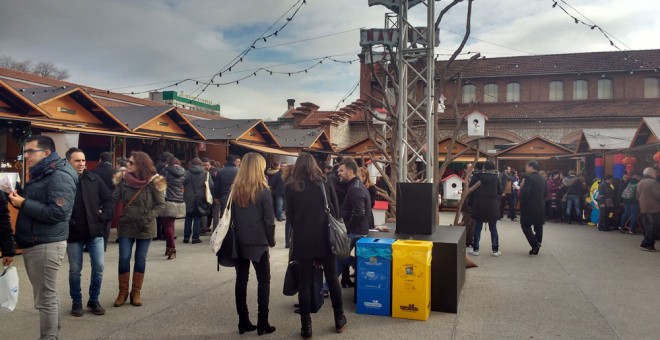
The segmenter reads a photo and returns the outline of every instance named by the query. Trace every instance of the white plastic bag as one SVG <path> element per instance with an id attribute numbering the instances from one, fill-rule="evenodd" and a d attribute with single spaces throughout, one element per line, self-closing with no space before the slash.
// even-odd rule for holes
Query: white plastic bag
<path id="1" fill-rule="evenodd" d="M 213 232 L 210 239 L 210 245 L 213 252 L 217 254 L 222 244 L 231 224 L 231 209 L 233 190 L 230 193 L 228 201 L 223 214 L 219 221 L 218 225 Z"/>
<path id="2" fill-rule="evenodd" d="M 19 290 L 19 280 L 16 268 L 17 267 L 11 266 L 9 267 L 4 267 L 1 275 L 0 276 L 0 312 L 12 312 L 15 308 L 17 304 L 18 300 Z"/>

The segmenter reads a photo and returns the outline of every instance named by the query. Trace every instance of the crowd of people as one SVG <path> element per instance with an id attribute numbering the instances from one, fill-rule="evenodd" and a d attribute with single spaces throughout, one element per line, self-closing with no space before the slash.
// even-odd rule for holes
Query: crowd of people
<path id="1" fill-rule="evenodd" d="M 99 300 L 104 274 L 105 255 L 111 228 L 117 228 L 119 290 L 113 306 L 120 307 L 129 302 L 134 306 L 142 306 L 141 294 L 146 271 L 147 256 L 152 240 L 164 240 L 167 259 L 176 259 L 175 219 L 184 219 L 183 243 L 201 244 L 200 236 L 216 228 L 226 208 L 230 209 L 238 247 L 236 270 L 235 296 L 239 334 L 257 330 L 259 335 L 275 332 L 277 328 L 269 324 L 270 268 L 269 249 L 275 246 L 275 222 L 286 220 L 285 246 L 290 249 L 290 259 L 299 263 L 298 311 L 300 315 L 302 338 L 312 338 L 311 306 L 314 268 L 321 268 L 325 274 L 325 284 L 332 303 L 336 332 L 342 332 L 347 323 L 342 304 L 342 287 L 354 287 L 348 268 L 355 267 L 355 258 L 337 259 L 331 250 L 327 231 L 330 214 L 345 221 L 352 248 L 374 225 L 372 213 L 376 192 L 367 171 L 350 158 L 340 159 L 334 167 L 322 168 L 311 154 L 301 153 L 295 164 L 273 163 L 267 170 L 265 157 L 257 153 L 248 153 L 242 158 L 229 154 L 223 167 L 213 160 L 194 158 L 184 167 L 181 160 L 165 151 L 155 164 L 145 152 L 134 151 L 127 157 L 114 160 L 110 153 L 102 152 L 94 170 L 88 171 L 85 152 L 77 148 L 67 149 L 64 159 L 57 153 L 54 142 L 49 136 L 35 135 L 26 140 L 23 152 L 30 176 L 24 187 L 0 197 L 0 242 L 3 266 L 12 265 L 16 243 L 23 251 L 25 266 L 34 293 L 35 307 L 39 312 L 41 339 L 58 338 L 60 322 L 59 298 L 56 289 L 58 272 L 66 255 L 68 259 L 71 315 L 81 318 L 84 314 L 81 275 L 84 253 L 89 255 L 91 274 L 87 309 L 96 316 L 107 313 Z M 247 303 L 247 287 L 250 265 L 256 270 L 258 315 L 256 326 L 251 323 Z M 19 210 L 13 233 L 9 215 L 8 204 Z"/>
<path id="2" fill-rule="evenodd" d="M 504 218 L 505 205 L 509 209 L 506 217 L 513 221 L 520 221 L 522 229 L 531 247 L 530 255 L 537 255 L 542 243 L 544 222 L 588 224 L 596 225 L 599 231 L 607 231 L 618 230 L 622 233 L 635 234 L 643 232 L 644 238 L 640 246 L 644 250 L 655 251 L 654 245 L 660 225 L 660 171 L 656 168 L 650 167 L 645 169 L 642 176 L 635 174 L 626 174 L 620 179 L 614 179 L 612 175 L 606 175 L 601 179 L 595 179 L 592 185 L 589 189 L 583 176 L 577 176 L 575 171 L 571 170 L 566 173 L 559 171 L 545 172 L 539 169 L 539 163 L 535 161 L 526 162 L 524 174 L 520 175 L 509 166 L 505 166 L 499 173 L 492 161 L 476 163 L 468 181 L 468 187 L 474 187 L 468 196 L 466 222 L 468 229 L 466 244 L 473 249 L 468 253 L 474 256 L 479 256 L 481 233 L 484 223 L 488 224 L 491 236 L 492 255 L 496 257 L 500 256 L 497 221 Z M 515 215 L 518 208 L 520 212 L 520 219 Z"/>

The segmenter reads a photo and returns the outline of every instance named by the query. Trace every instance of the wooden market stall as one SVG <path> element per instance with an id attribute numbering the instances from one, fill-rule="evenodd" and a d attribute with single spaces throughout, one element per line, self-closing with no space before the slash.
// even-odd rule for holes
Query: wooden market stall
<path id="1" fill-rule="evenodd" d="M 540 164 L 541 170 L 547 171 L 559 171 L 566 172 L 569 170 L 575 170 L 578 165 L 576 160 L 554 157 L 561 156 L 569 156 L 575 153 L 574 151 L 540 136 L 536 136 L 518 144 L 501 151 L 494 155 L 496 159 L 498 169 L 502 169 L 506 166 L 511 166 L 512 169 L 516 169 L 520 173 L 524 172 L 526 162 L 530 160 L 537 160 Z"/>
<path id="2" fill-rule="evenodd" d="M 322 129 L 282 129 L 280 130 L 271 130 L 271 131 L 284 151 L 295 153 L 308 152 L 312 154 L 317 159 L 319 163 L 323 164 L 327 163 L 328 159 L 335 151 L 335 150 L 330 141 L 328 134 Z"/>

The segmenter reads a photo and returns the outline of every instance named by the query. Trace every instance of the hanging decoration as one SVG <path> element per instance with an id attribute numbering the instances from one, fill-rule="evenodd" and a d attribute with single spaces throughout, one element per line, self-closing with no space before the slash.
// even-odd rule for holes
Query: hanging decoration
<path id="1" fill-rule="evenodd" d="M 598 158 L 595 158 L 595 177 L 599 179 L 602 179 L 604 176 L 604 158 L 600 157 L 596 157 Z"/>
<path id="2" fill-rule="evenodd" d="M 620 179 L 622 178 L 624 174 L 626 169 L 626 165 L 623 163 L 623 159 L 626 158 L 624 154 L 614 154 L 613 157 L 613 163 L 614 161 L 613 170 L 613 177 L 616 179 Z"/>
<path id="3" fill-rule="evenodd" d="M 631 176 L 634 170 L 634 166 L 637 161 L 637 159 L 635 157 L 631 156 L 627 156 L 623 158 L 622 163 L 624 165 L 625 165 L 626 174 L 629 176 Z"/>
<path id="4" fill-rule="evenodd" d="M 653 157 L 653 160 L 657 163 L 657 167 L 659 167 L 660 169 L 660 151 L 659 151 L 655 153 Z"/>

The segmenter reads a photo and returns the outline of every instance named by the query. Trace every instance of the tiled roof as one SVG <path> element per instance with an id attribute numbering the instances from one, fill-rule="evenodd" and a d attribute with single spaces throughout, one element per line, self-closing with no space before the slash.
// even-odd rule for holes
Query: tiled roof
<path id="1" fill-rule="evenodd" d="M 254 126 L 259 124 L 260 120 L 256 119 L 251 119 L 233 120 L 228 119 L 224 120 L 196 120 L 191 123 L 205 136 L 207 140 L 235 140 Z"/>
<path id="2" fill-rule="evenodd" d="M 498 103 L 480 104 L 478 110 L 488 116 L 490 120 L 505 119 L 546 119 L 565 118 L 570 119 L 591 118 L 595 117 L 602 118 L 660 116 L 660 102 L 656 99 L 640 99 L 638 100 L 586 100 L 547 102 L 540 102 Z M 463 112 L 470 107 L 467 105 L 459 105 L 459 111 Z M 444 120 L 454 119 L 447 116 Z"/>
<path id="3" fill-rule="evenodd" d="M 292 119 L 294 117 L 292 113 L 296 111 L 295 107 L 290 109 L 289 109 L 279 118 L 286 119 Z"/>
<path id="4" fill-rule="evenodd" d="M 330 119 L 331 117 L 329 116 L 334 115 L 338 113 L 335 111 L 314 111 L 308 115 L 300 124 L 302 126 L 320 126 L 320 121 L 326 119 Z"/>
<path id="5" fill-rule="evenodd" d="M 516 76 L 546 74 L 586 73 L 595 72 L 636 71 L 646 70 L 651 71 L 660 67 L 660 48 L 651 50 L 576 53 L 509 57 L 475 59 L 463 72 L 463 78 L 468 78 L 498 76 Z M 451 65 L 450 70 L 457 70 L 466 64 L 467 60 L 457 60 Z M 443 68 L 446 61 L 439 61 L 437 65 L 439 70 Z"/>
<path id="6" fill-rule="evenodd" d="M 126 125 L 133 130 L 159 115 L 174 108 L 170 106 L 119 106 L 117 107 L 106 107 L 112 114 L 119 119 Z"/>

